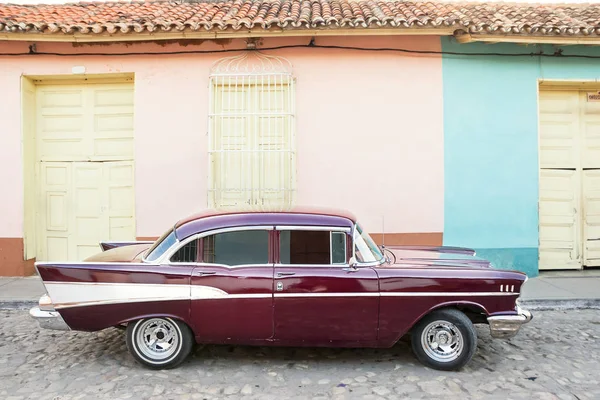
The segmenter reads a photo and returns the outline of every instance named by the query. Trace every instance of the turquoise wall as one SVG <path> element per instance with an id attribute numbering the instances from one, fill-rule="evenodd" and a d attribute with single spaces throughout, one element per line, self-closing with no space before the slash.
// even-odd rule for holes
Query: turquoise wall
<path id="1" fill-rule="evenodd" d="M 517 57 L 497 56 L 489 53 L 539 53 L 553 54 L 559 48 L 551 45 L 537 46 L 526 46 L 510 44 L 457 44 L 453 38 L 442 38 L 442 50 L 446 52 L 485 53 L 481 56 L 443 55 L 445 204 L 444 215 L 444 244 L 475 248 L 480 256 L 487 258 L 498 268 L 522 270 L 532 277 L 538 274 L 538 144 L 537 103 L 538 79 L 590 80 L 600 78 L 600 59 L 567 58 L 531 56 Z M 600 49 L 592 47 L 569 46 L 562 48 L 564 54 L 592 55 L 600 57 Z"/>

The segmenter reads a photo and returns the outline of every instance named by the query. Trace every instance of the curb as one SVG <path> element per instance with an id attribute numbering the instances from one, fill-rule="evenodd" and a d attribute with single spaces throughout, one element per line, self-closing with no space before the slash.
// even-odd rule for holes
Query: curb
<path id="1" fill-rule="evenodd" d="M 0 300 L 0 310 L 28 310 L 38 305 L 38 302 L 33 300 Z"/>
<path id="2" fill-rule="evenodd" d="M 520 300 L 519 305 L 531 311 L 556 310 L 558 311 L 563 310 L 577 310 L 596 309 L 600 309 L 600 299 L 596 298 L 597 299 L 580 299 L 540 300 Z"/>

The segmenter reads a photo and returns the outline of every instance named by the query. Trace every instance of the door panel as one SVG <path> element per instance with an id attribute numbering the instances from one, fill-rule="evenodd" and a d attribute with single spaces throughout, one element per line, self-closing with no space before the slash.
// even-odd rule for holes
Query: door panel
<path id="1" fill-rule="evenodd" d="M 275 266 L 275 316 L 275 339 L 282 341 L 307 342 L 317 345 L 326 344 L 331 341 L 352 342 L 376 341 L 377 337 L 379 296 L 378 277 L 372 268 L 361 268 L 357 271 L 348 271 L 342 266 L 317 266 L 293 265 L 293 266 Z"/>
<path id="2" fill-rule="evenodd" d="M 100 163 L 72 163 L 73 173 L 73 183 L 71 196 L 72 206 L 70 214 L 72 219 L 71 226 L 70 254 L 76 260 L 82 260 L 98 252 L 98 243 L 102 236 L 108 238 L 103 213 L 104 195 L 103 191 L 104 187 L 103 165 Z"/>
<path id="3" fill-rule="evenodd" d="M 581 268 L 580 238 L 579 233 L 581 229 L 579 211 L 579 176 L 576 170 L 542 170 L 540 174 L 540 201 L 539 205 L 540 223 L 540 269 L 576 269 Z"/>
<path id="4" fill-rule="evenodd" d="M 135 240 L 134 206 L 133 161 L 122 162 L 41 162 L 40 203 L 40 232 L 41 236 L 38 260 L 80 261 L 99 252 L 99 242 L 105 240 Z"/>
<path id="5" fill-rule="evenodd" d="M 107 215 L 108 233 L 108 237 L 112 240 L 121 241 L 130 240 L 135 238 L 135 208 L 134 169 L 133 162 L 126 162 L 104 162 L 104 171 L 106 182 L 106 202 L 104 211 Z"/>
<path id="6" fill-rule="evenodd" d="M 580 116 L 581 120 L 582 152 L 582 168 L 586 169 L 595 168 L 600 168 L 600 102 L 591 102 L 587 101 L 587 96 L 585 92 L 581 92 L 580 102 L 581 106 L 581 112 Z"/>
<path id="7" fill-rule="evenodd" d="M 38 86 L 36 99 L 37 153 L 40 161 L 84 161 L 133 160 L 133 103 L 134 99 L 133 84 L 129 83 L 114 84 L 44 85 Z"/>
<path id="8" fill-rule="evenodd" d="M 202 263 L 192 272 L 191 287 L 192 322 L 199 341 L 207 343 L 249 343 L 271 339 L 273 335 L 273 298 L 272 227 L 252 227 L 251 229 L 227 230 L 198 239 L 198 246 L 194 247 L 193 241 L 189 243 L 197 252 L 197 258 Z"/>
<path id="9" fill-rule="evenodd" d="M 195 268 L 191 278 L 192 288 L 191 295 L 192 321 L 199 340 L 204 343 L 250 343 L 254 341 L 267 340 L 273 337 L 273 265 L 230 267 L 209 264 L 205 264 Z"/>
<path id="10" fill-rule="evenodd" d="M 600 170 L 587 170 L 583 172 L 583 185 L 584 195 L 583 199 L 584 215 L 584 266 L 600 266 Z"/>
<path id="11" fill-rule="evenodd" d="M 539 103 L 540 115 L 540 168 L 576 168 L 579 164 L 579 93 L 575 91 L 571 92 L 547 92 L 541 91 Z"/>
<path id="12" fill-rule="evenodd" d="M 40 248 L 37 255 L 38 261 L 45 260 L 69 260 L 69 236 L 70 232 L 69 209 L 69 202 L 68 195 L 70 191 L 71 183 L 71 163 L 41 163 L 40 183 L 39 220 L 42 227 L 39 231 L 40 236 L 38 242 Z"/>

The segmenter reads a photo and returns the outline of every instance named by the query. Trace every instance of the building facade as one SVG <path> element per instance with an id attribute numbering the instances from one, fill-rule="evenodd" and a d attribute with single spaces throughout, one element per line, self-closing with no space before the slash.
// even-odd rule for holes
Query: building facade
<path id="1" fill-rule="evenodd" d="M 600 88 L 600 51 L 597 47 L 577 46 L 459 43 L 455 40 L 442 39 L 442 48 L 448 52 L 477 53 L 481 56 L 443 56 L 444 88 L 444 180 L 445 184 L 444 225 L 444 245 L 468 244 L 499 267 L 520 269 L 535 277 L 539 269 L 575 269 L 600 265 L 599 191 L 600 145 L 600 103 L 596 94 Z M 542 52 L 545 56 L 528 54 Z"/>
<path id="2" fill-rule="evenodd" d="M 443 168 L 442 57 L 408 56 L 378 52 L 367 55 L 360 51 L 295 48 L 261 52 L 247 51 L 243 39 L 224 45 L 208 42 L 195 46 L 145 44 L 73 46 L 59 43 L 37 44 L 38 53 L 99 53 L 103 55 L 5 57 L 0 64 L 0 84 L 4 93 L 0 115 L 4 125 L 0 147 L 1 173 L 6 193 L 0 198 L 3 220 L 0 244 L 3 275 L 32 274 L 33 260 L 81 259 L 99 250 L 98 241 L 157 238 L 178 219 L 208 207 L 274 208 L 294 203 L 348 208 L 361 217 L 366 229 L 377 234 L 385 230 L 387 243 L 442 243 L 443 215 Z M 316 40 L 323 45 L 408 48 L 440 51 L 439 37 L 373 38 L 330 38 Z M 304 38 L 263 40 L 263 48 L 297 45 L 308 41 Z M 4 52 L 28 52 L 28 43 L 3 44 Z M 160 54 L 176 51 L 190 52 L 176 55 Z M 217 51 L 239 49 L 236 53 Z M 106 53 L 132 53 L 115 56 Z"/>

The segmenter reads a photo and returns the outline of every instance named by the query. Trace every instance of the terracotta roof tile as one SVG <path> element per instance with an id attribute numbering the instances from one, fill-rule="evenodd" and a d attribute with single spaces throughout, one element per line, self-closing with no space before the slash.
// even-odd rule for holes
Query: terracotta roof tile
<path id="1" fill-rule="evenodd" d="M 558 5 L 502 3 L 462 3 L 356 0 L 220 0 L 214 1 L 142 1 L 120 2 L 88 2 L 54 5 L 26 5 L 0 4 L 0 32 L 82 33 L 87 34 L 186 31 L 210 31 L 281 28 L 289 30 L 293 29 L 320 28 L 330 29 L 343 28 L 448 28 L 461 29 L 469 33 L 558 35 L 579 36 L 600 35 L 600 6 L 591 4 Z"/>

